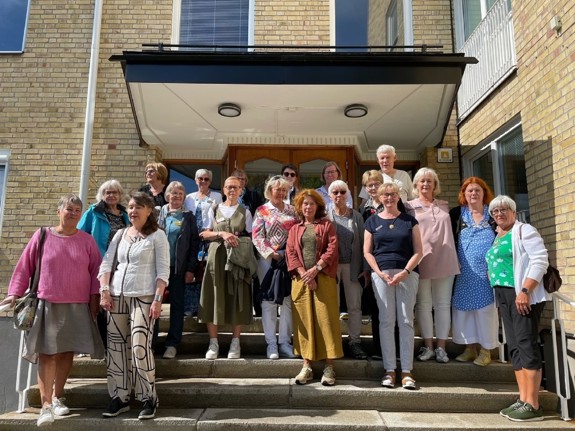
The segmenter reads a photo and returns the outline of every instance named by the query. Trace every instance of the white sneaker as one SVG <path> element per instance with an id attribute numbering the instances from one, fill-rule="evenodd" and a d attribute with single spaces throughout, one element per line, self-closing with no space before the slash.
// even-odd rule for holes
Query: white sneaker
<path id="1" fill-rule="evenodd" d="M 440 363 L 445 363 L 449 362 L 449 358 L 445 350 L 441 347 L 437 347 L 435 350 L 435 353 L 436 361 Z"/>
<path id="2" fill-rule="evenodd" d="M 42 407 L 39 417 L 37 421 L 37 425 L 38 427 L 52 424 L 54 421 L 54 417 L 51 406 L 46 406 L 48 407 Z"/>
<path id="3" fill-rule="evenodd" d="M 279 359 L 278 347 L 274 344 L 268 344 L 267 349 L 267 358 L 270 359 Z"/>
<path id="4" fill-rule="evenodd" d="M 61 398 L 53 397 L 52 402 L 52 410 L 54 415 L 59 416 L 64 416 L 70 414 L 70 409 L 62 402 L 66 399 L 65 398 Z"/>
<path id="5" fill-rule="evenodd" d="M 219 347 L 218 343 L 212 342 L 210 342 L 208 350 L 206 353 L 205 358 L 208 359 L 217 359 L 219 354 Z"/>
<path id="6" fill-rule="evenodd" d="M 241 351 L 240 342 L 239 338 L 232 338 L 228 354 L 228 359 L 239 359 L 241 356 Z"/>
<path id="7" fill-rule="evenodd" d="M 418 354 L 417 359 L 420 361 L 427 361 L 430 359 L 434 358 L 436 354 L 432 348 L 425 347 L 421 347 Z"/>
<path id="8" fill-rule="evenodd" d="M 177 349 L 176 348 L 172 346 L 168 346 L 165 351 L 163 355 L 163 358 L 166 359 L 171 359 L 175 358 L 177 353 Z"/>

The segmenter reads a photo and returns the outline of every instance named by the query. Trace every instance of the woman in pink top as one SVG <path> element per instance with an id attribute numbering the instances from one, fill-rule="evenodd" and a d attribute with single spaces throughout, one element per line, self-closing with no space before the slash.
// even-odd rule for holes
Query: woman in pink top
<path id="1" fill-rule="evenodd" d="M 72 366 L 74 353 L 88 353 L 93 358 L 100 359 L 104 357 L 104 348 L 95 323 L 95 319 L 98 312 L 99 283 L 97 277 L 102 256 L 92 236 L 76 228 L 82 212 L 82 203 L 79 197 L 71 194 L 62 197 L 58 205 L 58 215 L 60 222 L 58 226 L 46 228 L 38 290 L 39 303 L 33 326 L 27 334 L 23 357 L 33 363 L 38 362 L 38 381 L 41 397 L 42 406 L 37 425 L 41 426 L 54 422 L 54 415 L 59 416 L 70 414 L 69 408 L 63 404 L 64 386 Z M 1 303 L 14 303 L 18 298 L 23 296 L 29 285 L 29 281 L 35 270 L 40 230 L 34 233 L 19 260 L 9 286 L 8 295 Z"/>
<path id="2" fill-rule="evenodd" d="M 441 192 L 439 180 L 435 170 L 428 168 L 421 168 L 414 177 L 414 188 L 413 192 L 416 198 L 408 202 L 407 211 L 417 219 L 420 227 L 423 247 L 423 257 L 419 265 L 420 276 L 415 311 L 421 334 L 424 340 L 425 346 L 421 348 L 417 358 L 421 361 L 426 361 L 435 357 L 437 362 L 444 363 L 449 361 L 445 348 L 450 328 L 452 287 L 455 275 L 459 274 L 459 265 L 450 220 L 448 202 L 434 198 Z M 434 323 L 437 341 L 437 348 L 433 350 L 433 331 Z"/>

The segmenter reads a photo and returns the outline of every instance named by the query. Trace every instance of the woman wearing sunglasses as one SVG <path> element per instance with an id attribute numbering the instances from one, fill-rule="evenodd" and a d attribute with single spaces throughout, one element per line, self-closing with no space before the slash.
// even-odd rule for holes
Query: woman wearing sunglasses
<path id="1" fill-rule="evenodd" d="M 299 191 L 299 189 L 297 185 L 298 181 L 298 172 L 296 167 L 292 164 L 287 164 L 282 167 L 281 171 L 281 175 L 287 180 L 290 186 L 285 198 L 284 202 L 288 204 L 293 204 L 293 200 L 296 195 Z"/>

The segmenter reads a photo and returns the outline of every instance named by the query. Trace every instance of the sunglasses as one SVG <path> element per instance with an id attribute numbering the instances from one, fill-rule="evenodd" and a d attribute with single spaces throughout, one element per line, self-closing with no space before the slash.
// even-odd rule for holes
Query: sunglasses
<path id="1" fill-rule="evenodd" d="M 146 170 L 145 173 L 146 175 L 150 174 L 149 175 L 156 173 L 156 170 L 152 169 L 148 169 L 150 170 Z"/>
<path id="2" fill-rule="evenodd" d="M 199 181 L 204 182 L 209 182 L 210 180 L 210 179 L 206 177 L 207 178 L 200 178 L 202 177 L 198 178 Z"/>
<path id="3" fill-rule="evenodd" d="M 283 175 L 285 177 L 296 177 L 297 175 L 296 173 L 292 172 L 284 172 Z"/>
<path id="4" fill-rule="evenodd" d="M 332 194 L 335 195 L 345 195 L 346 193 L 346 191 L 344 190 L 335 190 L 337 191 L 332 191 Z"/>

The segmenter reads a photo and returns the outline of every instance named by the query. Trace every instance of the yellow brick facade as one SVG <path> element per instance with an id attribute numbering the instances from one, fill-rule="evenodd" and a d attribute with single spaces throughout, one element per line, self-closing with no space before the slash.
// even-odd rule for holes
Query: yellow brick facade
<path id="1" fill-rule="evenodd" d="M 460 138 L 464 153 L 484 140 L 515 117 L 520 117 L 525 150 L 525 157 L 531 220 L 541 232 L 550 251 L 551 261 L 557 264 L 563 276 L 564 283 L 563 292 L 575 298 L 575 239 L 573 218 L 575 186 L 575 123 L 574 119 L 575 105 L 575 52 L 573 48 L 575 41 L 575 5 L 569 0 L 554 1 L 514 0 L 512 4 L 517 62 L 517 71 L 512 75 L 460 125 Z M 550 29 L 549 22 L 553 16 L 561 17 L 564 30 L 558 33 Z M 575 311 L 565 309 L 571 332 L 575 329 Z"/>

